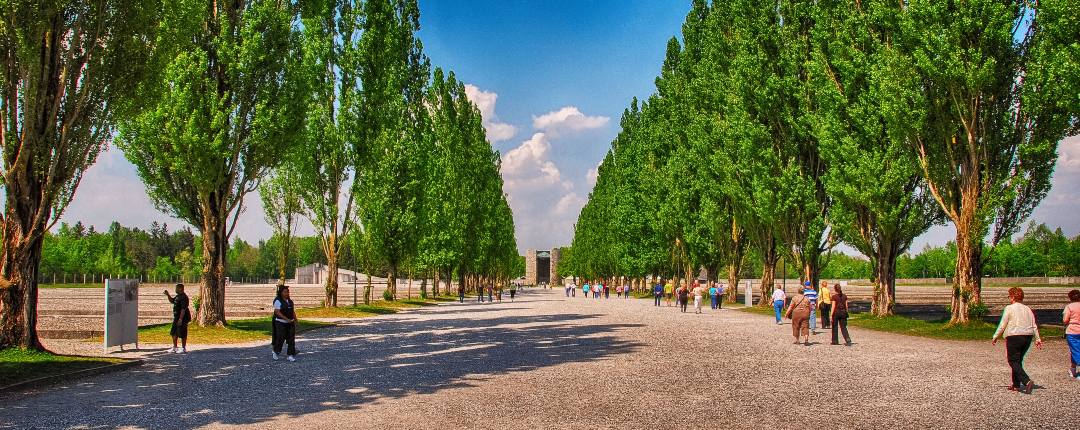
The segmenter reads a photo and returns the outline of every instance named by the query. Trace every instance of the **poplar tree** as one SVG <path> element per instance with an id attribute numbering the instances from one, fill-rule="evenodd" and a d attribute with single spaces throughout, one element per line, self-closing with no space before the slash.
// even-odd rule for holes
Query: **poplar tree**
<path id="1" fill-rule="evenodd" d="M 0 60 L 4 65 L 0 77 L 0 150 L 3 156 L 2 175 L 5 206 L 1 220 L 3 248 L 0 254 L 0 349 L 11 347 L 42 349 L 36 332 L 39 266 L 44 235 L 60 218 L 75 194 L 83 174 L 107 145 L 117 122 L 136 110 L 141 85 L 167 51 L 171 39 L 160 26 L 164 16 L 180 9 L 160 1 L 125 0 L 119 1 L 73 2 L 8 1 L 0 3 Z"/>
<path id="2" fill-rule="evenodd" d="M 295 170 L 286 165 L 276 169 L 270 177 L 262 181 L 258 188 L 264 210 L 264 218 L 273 230 L 273 235 L 281 241 L 278 250 L 278 268 L 279 276 L 278 285 L 284 285 L 287 278 L 287 264 L 293 243 L 296 224 L 304 209 L 301 199 L 300 193 L 297 188 L 299 182 Z"/>
<path id="3" fill-rule="evenodd" d="M 198 324 L 205 326 L 225 325 L 225 277 L 227 248 L 247 194 L 255 190 L 261 179 L 280 163 L 301 124 L 303 104 L 296 103 L 301 94 L 293 75 L 296 57 L 292 6 L 283 0 L 253 0 L 244 2 L 187 2 L 190 12 L 185 19 L 172 22 L 184 36 L 185 43 L 160 74 L 156 88 L 145 96 L 153 98 L 150 106 L 121 126 L 118 143 L 146 186 L 148 194 L 157 207 L 198 228 L 202 235 L 203 267 Z"/>
<path id="4" fill-rule="evenodd" d="M 363 3 L 362 10 L 363 17 L 357 62 L 358 75 L 362 85 L 355 107 L 357 117 L 353 145 L 358 157 L 358 165 L 353 185 L 359 199 L 358 216 L 375 252 L 379 252 L 387 267 L 388 286 L 391 296 L 396 298 L 396 279 L 402 266 L 415 255 L 421 222 L 420 214 L 423 191 L 423 142 L 429 121 L 424 101 L 424 90 L 429 78 L 429 62 L 422 52 L 422 44 L 414 37 L 419 28 L 419 10 L 415 0 L 374 0 Z"/>
<path id="5" fill-rule="evenodd" d="M 899 5 L 889 2 L 833 2 L 825 9 L 814 31 L 818 46 L 810 70 L 818 109 L 814 117 L 814 133 L 819 139 L 822 156 L 831 167 L 824 181 L 835 202 L 830 218 L 840 237 L 870 259 L 873 269 L 874 293 L 871 310 L 877 316 L 892 315 L 895 299 L 896 259 L 908 250 L 913 240 L 941 219 L 941 212 L 925 185 L 914 153 L 904 140 L 896 138 L 886 124 L 890 121 L 884 116 L 882 87 L 889 85 L 877 71 L 880 65 L 889 63 L 889 43 L 895 36 Z"/>
<path id="6" fill-rule="evenodd" d="M 349 131 L 359 126 L 358 105 L 362 84 L 360 80 L 360 34 L 364 19 L 361 9 L 351 0 L 307 0 L 300 2 L 299 13 L 301 27 L 300 46 L 303 55 L 300 67 L 307 91 L 301 103 L 306 105 L 303 153 L 291 159 L 296 171 L 305 214 L 315 228 L 330 276 L 326 277 L 324 305 L 328 307 L 337 306 L 339 259 L 354 221 L 356 188 L 346 183 L 353 178 L 357 164 L 355 134 Z"/>
<path id="7" fill-rule="evenodd" d="M 889 85 L 884 92 L 883 114 L 896 138 L 902 139 L 912 147 L 930 192 L 956 230 L 957 259 L 951 306 L 951 323 L 968 323 L 970 306 L 981 303 L 981 282 L 986 238 L 992 246 L 1010 237 L 1047 194 L 1060 142 L 1065 136 L 1078 133 L 1080 70 L 1076 60 L 1080 11 L 1072 1 L 1004 2 L 985 0 L 949 2 L 922 0 L 905 3 L 898 19 L 899 29 L 883 71 Z"/>

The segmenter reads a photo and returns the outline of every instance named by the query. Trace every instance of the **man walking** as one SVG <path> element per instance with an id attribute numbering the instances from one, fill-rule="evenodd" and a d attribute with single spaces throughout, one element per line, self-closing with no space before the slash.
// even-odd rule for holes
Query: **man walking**
<path id="1" fill-rule="evenodd" d="M 810 307 L 809 322 L 809 327 L 812 334 L 816 334 L 816 311 L 818 300 L 818 294 L 810 281 L 805 281 L 803 294 L 808 302 Z"/>

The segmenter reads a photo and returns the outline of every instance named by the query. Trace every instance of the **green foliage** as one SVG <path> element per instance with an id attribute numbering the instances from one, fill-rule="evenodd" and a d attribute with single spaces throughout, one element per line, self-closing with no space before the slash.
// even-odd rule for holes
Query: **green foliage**
<path id="1" fill-rule="evenodd" d="M 269 0 L 206 3 L 192 0 L 175 2 L 186 14 L 170 23 L 180 35 L 180 45 L 144 94 L 150 101 L 134 118 L 121 124 L 117 144 L 136 168 L 155 206 L 200 229 L 203 239 L 205 260 L 203 279 L 208 309 L 199 315 L 199 324 L 219 324 L 224 322 L 224 276 L 228 243 L 245 198 L 286 154 L 301 124 L 302 104 L 293 102 L 301 90 L 295 65 L 296 55 L 292 6 L 284 2 Z"/>

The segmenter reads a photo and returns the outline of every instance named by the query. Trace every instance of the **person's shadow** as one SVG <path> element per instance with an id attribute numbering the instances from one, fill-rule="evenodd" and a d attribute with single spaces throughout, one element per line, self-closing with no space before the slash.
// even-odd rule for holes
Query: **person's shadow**
<path id="1" fill-rule="evenodd" d="M 593 315 L 563 314 L 485 318 L 476 314 L 440 319 L 420 319 L 418 314 L 402 314 L 394 317 L 368 319 L 300 334 L 298 362 L 271 361 L 269 345 L 205 350 L 155 358 L 132 370 L 100 376 L 26 397 L 0 396 L 0 427 L 109 427 L 188 428 L 212 424 L 255 424 L 284 416 L 294 417 L 331 409 L 352 410 L 374 401 L 475 385 L 476 380 L 571 362 L 586 362 L 636 351 L 642 344 L 619 339 L 609 333 L 641 324 L 582 324 Z M 134 409 L 153 408 L 154 412 L 134 413 Z M 70 405 L 81 404 L 77 413 Z"/>

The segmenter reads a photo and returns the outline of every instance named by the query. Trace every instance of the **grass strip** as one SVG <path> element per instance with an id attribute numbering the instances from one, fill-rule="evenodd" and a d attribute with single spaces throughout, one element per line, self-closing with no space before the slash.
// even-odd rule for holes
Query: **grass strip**
<path id="1" fill-rule="evenodd" d="M 17 347 L 0 350 L 0 387 L 53 375 L 67 373 L 113 364 L 125 362 L 125 359 L 94 357 L 69 356 L 53 354 L 48 352 L 22 349 Z"/>
<path id="2" fill-rule="evenodd" d="M 231 320 L 223 327 L 203 327 L 193 323 L 189 325 L 188 343 L 204 345 L 242 343 L 270 339 L 272 330 L 271 318 L 267 317 L 255 319 L 237 319 Z M 139 342 L 150 344 L 172 344 L 170 333 L 171 323 L 144 326 L 139 328 Z M 298 323 L 297 332 L 329 326 L 334 324 L 324 322 L 310 321 L 301 319 Z M 93 343 L 100 343 L 103 339 L 99 336 L 88 340 Z"/>
<path id="3" fill-rule="evenodd" d="M 996 325 L 981 321 L 975 321 L 962 325 L 949 325 L 947 319 L 930 321 L 904 316 L 877 317 L 870 313 L 852 313 L 849 319 L 849 326 L 879 331 L 920 337 L 949 340 L 984 341 L 989 341 L 996 329 Z M 1042 338 L 1047 339 L 1059 338 L 1063 336 L 1063 329 L 1055 327 L 1041 327 L 1040 332 Z M 774 316 L 773 308 L 755 306 L 740 308 L 741 311 L 762 315 Z"/>

